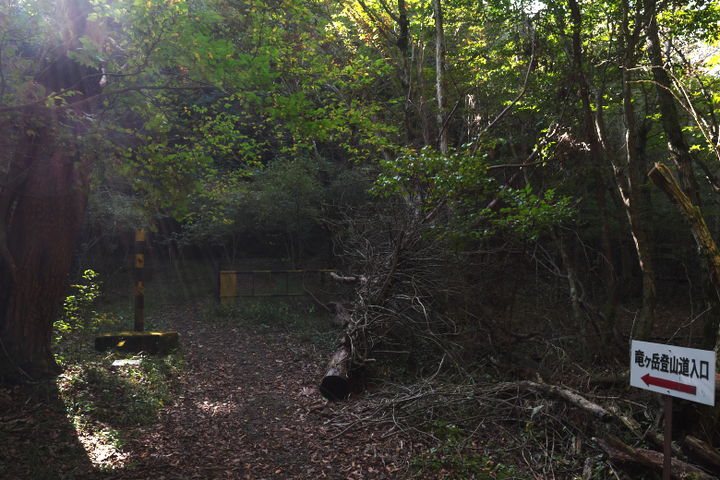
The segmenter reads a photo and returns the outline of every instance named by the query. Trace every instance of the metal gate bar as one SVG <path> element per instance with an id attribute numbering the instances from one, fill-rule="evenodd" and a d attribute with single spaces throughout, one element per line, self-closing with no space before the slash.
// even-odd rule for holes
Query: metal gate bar
<path id="1" fill-rule="evenodd" d="M 219 271 L 217 284 L 219 285 L 219 289 L 218 296 L 221 303 L 227 303 L 230 299 L 238 297 L 272 297 L 295 296 L 302 296 L 305 292 L 290 292 L 289 283 L 290 274 L 311 274 L 318 273 L 318 284 L 324 285 L 325 274 L 336 271 L 333 269 L 319 269 L 317 270 L 258 270 L 236 271 Z M 238 290 L 238 277 L 246 275 L 252 275 L 251 293 L 244 293 Z M 282 275 L 285 274 L 285 292 L 277 292 L 273 291 L 273 275 Z M 263 276 L 267 275 L 267 282 L 269 286 L 270 293 L 260 293 L 256 280 L 259 275 Z"/>

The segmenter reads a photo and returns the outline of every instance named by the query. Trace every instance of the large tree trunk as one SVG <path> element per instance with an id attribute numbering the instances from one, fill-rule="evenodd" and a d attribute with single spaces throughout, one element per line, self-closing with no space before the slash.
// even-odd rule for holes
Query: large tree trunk
<path id="1" fill-rule="evenodd" d="M 87 188 L 87 175 L 80 174 L 72 158 L 60 153 L 50 157 L 38 158 L 33 173 L 20 193 L 24 198 L 19 199 L 9 225 L 10 234 L 8 247 L 17 265 L 16 281 L 7 265 L 3 265 L 0 281 L 0 338 L 12 365 L 4 364 L 0 375 L 11 377 L 18 372 L 6 371 L 7 367 L 18 367 L 32 378 L 58 372 L 50 348 L 50 336 L 63 286 L 70 264 L 73 247 L 84 216 L 87 194 L 73 187 L 80 184 Z"/>
<path id="2" fill-rule="evenodd" d="M 92 114 L 89 102 L 67 115 L 42 108 L 26 114 L 20 125 L 21 133 L 0 197 L 0 245 L 3 257 L 0 261 L 0 379 L 38 378 L 56 373 L 58 369 L 50 349 L 51 329 L 56 316 L 74 245 L 84 217 L 87 198 L 90 158 L 82 156 L 71 140 L 87 134 L 87 127 L 75 119 Z M 86 23 L 88 4 L 81 0 L 68 0 L 62 4 L 61 14 L 70 20 L 72 30 L 64 33 L 66 40 L 60 48 L 55 60 L 44 68 L 36 81 L 48 91 L 74 90 L 80 92 L 67 101 L 75 103 L 96 94 L 99 76 L 88 82 L 88 74 L 98 73 L 70 60 L 65 53 L 76 46 L 77 39 L 90 30 Z"/>
<path id="3" fill-rule="evenodd" d="M 688 223 L 697 245 L 698 250 L 706 266 L 716 293 L 720 298 L 720 252 L 704 220 L 699 207 L 695 206 L 685 194 L 675 180 L 670 171 L 665 165 L 657 164 L 655 168 L 650 172 L 649 176 L 655 184 L 678 208 L 682 216 Z M 701 414 L 702 425 L 716 425 L 717 419 L 720 415 L 720 407 L 702 407 Z M 717 433 L 715 428 L 703 428 L 701 433 L 708 436 L 707 440 L 712 443 Z M 720 354 L 720 341 L 715 346 L 716 355 Z"/>

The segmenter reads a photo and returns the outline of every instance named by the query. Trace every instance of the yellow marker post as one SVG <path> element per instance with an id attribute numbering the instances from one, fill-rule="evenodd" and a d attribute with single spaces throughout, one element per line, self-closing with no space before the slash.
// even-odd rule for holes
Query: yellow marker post
<path id="1" fill-rule="evenodd" d="M 144 256 L 145 234 L 144 229 L 136 229 L 135 236 L 135 267 L 134 271 L 135 275 L 135 313 L 134 330 L 137 332 L 144 332 L 144 326 Z"/>

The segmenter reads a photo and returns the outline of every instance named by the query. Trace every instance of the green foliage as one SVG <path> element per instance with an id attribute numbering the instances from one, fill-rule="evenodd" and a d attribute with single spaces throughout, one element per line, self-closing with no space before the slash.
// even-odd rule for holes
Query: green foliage
<path id="1" fill-rule="evenodd" d="M 86 213 L 86 220 L 99 228 L 102 234 L 112 237 L 123 232 L 130 232 L 145 225 L 145 219 L 141 212 L 140 199 L 134 196 L 115 191 L 110 187 L 102 185 L 90 196 Z"/>
<path id="2" fill-rule="evenodd" d="M 379 194 L 405 195 L 414 200 L 417 208 L 427 213 L 446 204 L 454 216 L 447 227 L 440 227 L 440 235 L 458 240 L 483 238 L 504 231 L 519 239 L 534 240 L 548 228 L 571 219 L 573 215 L 570 198 L 556 195 L 552 188 L 539 195 L 534 194 L 529 184 L 522 188 L 507 188 L 491 175 L 488 154 L 472 155 L 472 145 L 466 145 L 464 151 L 453 151 L 445 156 L 428 146 L 417 152 L 411 152 L 394 161 L 380 162 L 383 170 L 373 190 Z M 494 209 L 488 207 L 490 201 L 502 202 L 503 207 Z"/>
<path id="3" fill-rule="evenodd" d="M 87 336 L 94 333 L 99 324 L 109 321 L 106 315 L 100 315 L 97 311 L 91 310 L 91 306 L 100 295 L 100 286 L 101 282 L 96 280 L 98 274 L 91 270 L 86 270 L 82 276 L 86 283 L 73 285 L 71 287 L 77 289 L 77 293 L 66 297 L 63 306 L 63 315 L 53 324 L 56 333 L 55 340 L 60 353 L 56 353 L 56 358 L 64 361 L 64 352 L 71 353 L 79 353 Z M 78 342 L 73 348 L 72 341 Z"/>
<path id="4" fill-rule="evenodd" d="M 251 233 L 262 238 L 266 232 L 280 232 L 281 242 L 285 243 L 288 263 L 296 263 L 302 258 L 304 249 L 319 222 L 320 207 L 326 193 L 320 181 L 321 171 L 317 161 L 307 158 L 288 159 L 280 158 L 269 163 L 267 167 L 258 166 L 252 171 L 207 175 L 203 182 L 203 188 L 193 195 L 182 232 L 172 237 L 181 247 L 206 243 L 223 247 L 228 265 L 234 265 L 240 239 L 244 234 Z"/>
<path id="5" fill-rule="evenodd" d="M 519 471 L 516 466 L 510 463 L 506 464 L 502 456 L 482 453 L 474 448 L 467 448 L 467 438 L 461 429 L 456 426 L 440 420 L 431 425 L 431 434 L 439 441 L 439 445 L 422 452 L 418 455 L 414 455 L 411 461 L 411 465 L 422 473 L 430 472 L 438 478 L 458 478 L 495 479 L 515 478 Z"/>
<path id="6" fill-rule="evenodd" d="M 263 224 L 284 230 L 287 234 L 285 238 L 286 247 L 290 263 L 295 267 L 302 256 L 303 248 L 310 230 L 319 223 L 318 215 L 320 203 L 323 198 L 324 191 L 318 179 L 318 164 L 308 159 L 296 159 L 292 161 L 278 159 L 269 165 L 267 169 L 259 172 L 257 188 L 253 202 L 258 220 Z"/>
<path id="7" fill-rule="evenodd" d="M 678 37 L 682 37 L 696 41 L 712 43 L 717 43 L 720 39 L 720 6 L 717 2 L 701 0 L 700 2 L 696 3 L 677 2 L 673 8 L 662 12 L 658 17 L 658 21 L 669 29 L 671 35 Z"/>

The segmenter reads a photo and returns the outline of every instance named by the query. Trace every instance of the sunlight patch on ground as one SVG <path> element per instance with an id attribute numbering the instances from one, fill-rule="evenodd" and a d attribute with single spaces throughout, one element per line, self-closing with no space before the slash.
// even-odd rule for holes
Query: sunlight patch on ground
<path id="1" fill-rule="evenodd" d="M 222 414 L 223 415 L 227 415 L 236 411 L 238 405 L 234 402 L 227 402 L 217 403 L 206 401 L 200 402 L 196 402 L 196 407 L 200 410 L 211 416 L 211 417 Z"/>
<path id="2" fill-rule="evenodd" d="M 121 450 L 118 446 L 119 442 L 115 433 L 111 430 L 89 431 L 84 430 L 81 426 L 76 424 L 76 430 L 78 439 L 85 449 L 94 467 L 104 469 L 113 469 L 123 467 L 128 459 L 130 454 Z"/>

